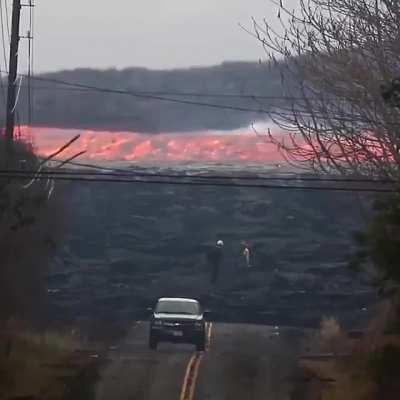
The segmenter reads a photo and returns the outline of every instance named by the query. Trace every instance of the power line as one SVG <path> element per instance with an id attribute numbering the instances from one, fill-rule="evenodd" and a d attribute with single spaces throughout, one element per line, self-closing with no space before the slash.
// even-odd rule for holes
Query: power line
<path id="1" fill-rule="evenodd" d="M 16 84 L 18 77 L 18 66 L 19 50 L 20 32 L 21 0 L 13 0 L 11 31 L 11 36 L 9 58 L 8 94 L 7 107 L 6 133 L 5 136 L 7 144 L 11 150 L 14 139 L 15 117 L 15 109 L 17 105 L 16 88 Z"/>
<path id="2" fill-rule="evenodd" d="M 32 0 L 29 0 L 29 28 L 27 40 L 28 40 L 28 91 L 27 95 L 28 99 L 28 122 L 30 126 L 32 123 L 32 115 L 33 111 L 32 98 L 32 85 L 31 87 L 32 69 L 33 65 L 32 63 L 33 55 L 32 57 L 33 49 L 32 50 L 33 42 L 33 7 Z"/>
<path id="3" fill-rule="evenodd" d="M 189 97 L 208 98 L 219 98 L 242 99 L 258 101 L 256 100 L 275 100 L 279 102 L 285 102 L 290 101 L 303 102 L 306 100 L 302 97 L 286 96 L 272 96 L 253 94 L 234 94 L 214 93 L 184 92 L 158 91 L 145 91 L 139 90 L 134 92 L 137 95 Z M 274 108 L 276 106 L 275 110 L 249 109 L 237 111 L 262 112 L 270 114 L 282 116 L 293 116 L 293 110 L 289 108 L 283 108 L 282 106 L 271 103 L 268 103 L 262 106 Z M 86 93 L 104 91 L 99 89 L 94 90 L 94 89 L 74 87 L 62 87 L 40 86 L 32 86 L 36 90 Z M 374 121 L 365 119 L 365 120 L 358 118 L 352 114 L 349 113 L 347 118 L 342 110 L 341 112 L 342 117 L 333 117 L 332 120 L 350 122 L 376 122 Z M 306 117 L 310 117 L 317 114 L 311 114 L 309 110 L 296 108 L 294 111 Z M 133 95 L 133 92 L 124 91 L 124 93 L 117 93 L 120 94 L 129 94 Z M 329 101 L 337 101 L 339 98 L 333 98 Z M 225 105 L 219 104 L 219 108 L 225 108 Z M 169 101 L 169 100 L 173 101 L 173 99 L 164 99 Z M 211 104 L 207 104 L 207 106 L 211 106 Z"/>
<path id="4" fill-rule="evenodd" d="M 376 179 L 370 178 L 337 178 L 331 177 L 327 178 L 315 177 L 304 177 L 300 175 L 289 177 L 288 178 L 287 173 L 285 177 L 276 177 L 244 176 L 208 175 L 206 176 L 182 174 L 157 174 L 151 173 L 143 176 L 151 175 L 149 176 L 170 177 L 191 177 L 195 178 L 200 177 L 204 177 L 214 179 L 230 179 L 235 180 L 244 179 L 259 180 L 257 179 L 284 180 L 296 180 L 313 181 L 313 180 L 325 182 L 350 182 L 371 183 L 394 184 L 397 182 L 393 179 L 383 178 Z M 66 164 L 78 167 L 82 167 L 102 171 L 118 172 L 123 173 L 128 173 L 128 172 L 137 174 L 137 172 L 129 169 L 105 167 L 97 164 L 93 164 L 71 161 L 64 161 L 55 158 L 51 160 L 65 165 Z"/>
<path id="5" fill-rule="evenodd" d="M 15 111 L 18 105 L 19 101 L 20 94 L 22 82 L 22 77 L 20 77 L 16 93 L 16 97 L 15 102 L 11 110 L 12 114 Z"/>
<path id="6" fill-rule="evenodd" d="M 326 178 L 314 177 L 292 176 L 254 176 L 246 175 L 242 176 L 238 175 L 234 176 L 230 175 L 206 175 L 184 174 L 152 173 L 144 173 L 126 169 L 115 170 L 110 168 L 111 172 L 97 172 L 62 170 L 49 168 L 40 172 L 40 174 L 47 175 L 89 176 L 112 177 L 159 178 L 185 179 L 206 180 L 226 180 L 231 181 L 235 180 L 248 181 L 265 181 L 300 182 L 298 181 L 311 182 L 319 182 L 328 183 L 332 182 L 339 183 L 358 183 L 387 184 L 395 185 L 396 181 L 390 179 L 340 178 Z M 11 174 L 26 175 L 38 173 L 33 170 L 0 170 L 0 176 L 4 174 Z M 64 164 L 71 164 L 73 163 L 63 161 Z M 103 169 L 102 167 L 93 167 L 96 168 Z"/>
<path id="7" fill-rule="evenodd" d="M 1 32 L 2 40 L 3 56 L 6 70 L 8 69 L 7 64 L 6 46 L 5 39 L 4 29 L 7 29 L 4 25 L 3 7 L 2 0 L 0 0 L 0 12 Z M 2 77 L 2 73 L 0 73 L 0 87 L 2 94 L 4 104 L 4 108 L 6 111 L 7 107 L 7 95 L 6 90 Z M 6 6 L 6 0 L 4 0 L 5 4 L 5 8 Z"/>
<path id="8" fill-rule="evenodd" d="M 7 74 L 8 74 L 7 56 L 6 45 L 6 40 L 4 30 L 8 31 L 7 30 L 7 29 L 4 22 L 3 9 L 3 7 L 2 0 L 0 0 L 0 13 L 1 29 L 2 43 L 3 53 L 3 57 L 5 69 Z M 6 0 L 3 1 L 6 3 Z"/>
<path id="9" fill-rule="evenodd" d="M 125 91 L 117 94 L 130 94 L 134 93 L 140 95 L 158 95 L 165 96 L 188 97 L 211 98 L 228 98 L 232 99 L 261 100 L 293 101 L 302 102 L 306 101 L 303 97 L 285 96 L 271 96 L 255 94 L 227 93 L 211 93 L 189 92 L 157 91 L 148 91 L 138 90 L 136 91 Z M 86 93 L 103 91 L 103 89 L 94 89 L 74 87 L 44 86 L 33 86 L 34 90 L 52 91 L 71 92 Z M 289 115 L 288 112 L 292 113 L 293 109 L 284 108 L 270 103 L 264 105 L 266 106 L 273 107 L 278 107 L 279 111 L 279 115 Z M 349 114 L 348 118 L 335 117 L 332 119 L 337 120 L 353 121 L 357 118 L 353 114 Z M 295 113 L 302 113 L 303 115 L 310 114 L 310 112 L 306 110 L 295 109 Z M 278 112 L 264 110 L 267 113 L 278 114 Z M 337 101 L 338 97 L 330 99 L 330 101 Z M 256 112 L 262 112 L 250 109 L 247 111 Z M 62 83 L 51 82 L 56 84 L 60 84 Z M 225 107 L 222 103 L 220 106 Z M 66 85 L 66 82 L 61 84 Z M 39 78 L 44 80 L 45 78 Z"/>
<path id="10" fill-rule="evenodd" d="M 2 75 L 0 72 L 0 88 L 2 95 L 4 105 L 4 109 L 6 109 L 7 103 L 6 90 L 3 82 Z"/>
<path id="11" fill-rule="evenodd" d="M 248 112 L 257 113 L 266 113 L 266 111 L 261 109 L 253 109 L 244 107 L 228 105 L 223 105 L 212 103 L 195 101 L 178 99 L 170 98 L 161 96 L 138 92 L 133 92 L 124 90 L 116 89 L 111 89 L 94 86 L 85 84 L 77 83 L 73 83 L 61 80 L 55 79 L 38 77 L 36 76 L 34 80 L 50 82 L 67 86 L 90 90 L 91 91 L 124 95 L 126 95 L 138 98 L 147 99 L 170 102 L 176 103 L 196 106 L 200 106 L 236 111 Z M 24 74 L 20 74 L 20 75 L 24 76 Z"/>
<path id="12" fill-rule="evenodd" d="M 62 80 L 49 78 L 38 77 L 34 77 L 34 80 L 49 82 L 75 88 L 83 89 L 90 91 L 131 96 L 137 98 L 146 99 L 196 106 L 208 107 L 210 108 L 251 113 L 262 113 L 270 116 L 274 115 L 281 118 L 288 117 L 296 119 L 301 115 L 305 118 L 314 118 L 324 120 L 323 114 L 319 117 L 309 111 L 293 110 L 293 112 L 286 110 L 281 111 L 277 108 L 270 110 L 263 109 L 264 105 L 257 109 L 239 106 L 230 105 L 179 99 L 150 94 L 152 92 L 135 92 L 119 89 L 115 89 L 103 88 L 91 85 L 70 82 Z M 379 122 L 367 119 L 362 119 L 349 113 L 349 116 L 336 116 L 330 117 L 330 120 L 339 122 L 362 123 L 375 123 Z M 398 123 L 387 123 L 393 126 L 397 126 Z M 27 75 L 21 74 L 19 76 L 25 76 Z M 293 114 L 294 111 L 296 115 Z"/>
<path id="13" fill-rule="evenodd" d="M 75 83 L 63 80 L 35 76 L 33 80 L 47 82 L 74 88 L 103 93 L 124 95 L 147 100 L 154 100 L 196 106 L 207 107 L 217 109 L 234 111 L 259 114 L 274 115 L 278 117 L 290 117 L 294 118 L 293 113 L 286 110 L 280 112 L 278 107 L 272 110 L 267 110 L 263 108 L 266 105 L 260 105 L 260 108 L 253 108 L 224 104 L 219 104 L 208 102 L 174 98 L 153 94 L 157 92 L 140 92 L 117 89 L 113 89 L 80 83 Z M 355 123 L 376 123 L 376 121 L 361 118 L 349 113 L 349 116 L 334 116 L 329 119 L 333 121 L 337 121 Z M 293 111 L 306 118 L 312 118 L 323 119 L 323 114 L 319 117 L 314 114 L 296 109 Z M 388 123 L 393 126 L 397 126 L 397 123 Z M 254 99 L 257 99 L 257 96 L 250 96 Z M 20 74 L 20 76 L 27 76 L 24 74 Z"/>
<path id="14" fill-rule="evenodd" d="M 151 99 L 155 100 L 173 102 L 183 104 L 199 106 L 204 106 L 214 108 L 226 109 L 235 111 L 239 111 L 257 113 L 267 113 L 267 111 L 262 109 L 254 109 L 245 107 L 219 104 L 178 99 L 163 97 L 157 93 L 167 93 L 165 92 L 132 91 L 130 91 L 119 89 L 113 89 L 105 88 L 79 83 L 75 83 L 57 79 L 40 77 L 37 76 L 32 79 L 39 81 L 42 81 L 57 84 L 64 85 L 68 87 L 83 89 L 89 91 L 125 95 L 146 99 Z M 170 95 L 176 95 L 191 96 L 195 95 L 194 93 L 186 94 L 169 92 Z M 219 95 L 216 95 L 216 97 L 240 97 L 240 95 L 228 95 L 223 94 Z M 205 94 L 200 94 L 196 94 L 202 97 L 215 97 L 213 96 L 208 96 Z M 247 98 L 259 98 L 261 97 L 252 95 Z M 24 74 L 20 74 L 21 76 L 25 76 Z M 54 90 L 58 90 L 55 87 Z"/>
<path id="15" fill-rule="evenodd" d="M 212 98 L 220 98 L 241 99 L 254 100 L 252 99 L 269 100 L 279 100 L 283 101 L 294 100 L 300 101 L 304 99 L 299 97 L 285 96 L 271 96 L 255 94 L 250 94 L 230 93 L 212 93 L 190 92 L 157 91 L 151 91 L 135 90 L 134 93 L 146 95 L 159 95 L 166 96 L 189 97 Z M 61 91 L 82 92 L 99 91 L 94 89 L 85 88 L 63 87 L 39 86 L 34 86 L 35 90 Z"/>
<path id="16" fill-rule="evenodd" d="M 66 88 L 58 87 L 35 87 L 36 89 L 47 90 L 54 90 L 67 91 L 72 90 L 71 87 L 79 90 L 80 91 L 111 91 L 119 94 L 144 95 L 166 95 L 171 96 L 194 97 L 217 98 L 242 98 L 251 100 L 252 99 L 281 100 L 304 100 L 300 97 L 288 96 L 275 96 L 251 93 L 215 93 L 193 92 L 162 91 L 125 90 L 121 89 L 114 89 L 104 88 L 86 84 L 39 76 L 35 76 L 35 80 L 66 86 Z"/>
<path id="17" fill-rule="evenodd" d="M 11 40 L 11 34 L 10 23 L 9 12 L 8 7 L 7 0 L 4 0 L 5 16 L 6 20 L 6 24 L 8 39 L 9 44 Z"/>
<path id="18" fill-rule="evenodd" d="M 148 91 L 138 90 L 134 91 L 124 90 L 123 93 L 119 92 L 115 94 L 138 95 L 153 95 L 183 97 L 216 98 L 245 99 L 248 100 L 275 100 L 283 102 L 292 101 L 301 102 L 305 102 L 304 97 L 284 96 L 271 96 L 255 94 L 227 93 L 212 93 L 190 92 L 156 91 Z M 311 117 L 316 115 L 317 113 L 312 114 L 308 109 L 301 110 L 300 108 L 284 108 L 279 105 L 268 103 L 262 105 L 275 108 L 275 111 L 267 110 L 246 109 L 241 111 L 258 112 L 262 112 L 280 115 L 281 116 L 293 116 L 293 112 Z M 70 83 L 73 87 L 32 86 L 36 90 L 50 91 L 73 92 L 83 93 L 88 92 L 103 92 L 104 88 L 88 88 L 74 87 L 75 83 Z M 346 113 L 341 109 L 341 115 L 348 115 L 348 117 L 333 117 L 332 120 L 352 122 L 375 122 L 377 121 L 357 118 L 354 114 Z M 339 97 L 330 98 L 324 98 L 324 100 L 334 101 L 338 101 Z M 51 80 L 52 83 L 63 85 L 68 85 L 59 81 L 55 82 Z M 36 77 L 35 79 L 50 81 L 50 79 Z M 220 108 L 224 108 L 224 104 L 220 104 Z M 169 100 L 173 101 L 175 99 L 164 99 L 169 101 Z M 113 89 L 105 89 L 108 91 Z"/>
<path id="19" fill-rule="evenodd" d="M 227 183 L 184 181 L 148 180 L 143 180 L 104 178 L 96 178 L 94 179 L 82 177 L 56 176 L 51 178 L 56 181 L 86 182 L 89 183 L 121 183 L 144 184 L 176 185 L 193 186 L 223 187 L 242 188 L 269 189 L 296 190 L 325 191 L 355 192 L 376 193 L 396 193 L 396 190 L 392 189 L 362 188 L 329 187 L 307 186 L 295 186 L 273 185 L 247 184 Z M 34 178 L 38 180 L 47 180 L 49 176 L 36 176 L 30 175 L 25 176 L 8 174 L 1 177 L 11 179 L 20 179 L 24 180 L 30 178 Z"/>
<path id="20" fill-rule="evenodd" d="M 50 178 L 56 181 L 85 182 L 90 183 L 121 183 L 144 184 L 174 185 L 195 186 L 220 187 L 242 188 L 265 189 L 297 190 L 318 191 L 358 192 L 371 193 L 396 193 L 396 189 L 376 188 L 357 188 L 330 186 L 325 186 L 287 185 L 255 184 L 248 184 L 233 182 L 225 182 L 186 180 L 177 180 L 135 179 L 130 178 L 96 177 L 93 178 L 81 176 L 74 176 L 67 173 L 63 175 L 53 174 L 44 174 L 35 172 L 35 174 L 31 173 L 22 174 L 8 173 L 1 174 L 1 178 L 24 180 L 28 179 L 39 180 L 47 180 Z"/>

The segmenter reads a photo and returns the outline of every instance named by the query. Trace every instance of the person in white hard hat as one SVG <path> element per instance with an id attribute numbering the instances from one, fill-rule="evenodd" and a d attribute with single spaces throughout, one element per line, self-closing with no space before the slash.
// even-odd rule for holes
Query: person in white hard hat
<path id="1" fill-rule="evenodd" d="M 220 267 L 222 263 L 223 257 L 223 251 L 224 243 L 222 240 L 218 240 L 215 245 L 208 254 L 208 259 L 211 269 L 211 283 L 216 283 L 218 279 L 220 270 Z"/>

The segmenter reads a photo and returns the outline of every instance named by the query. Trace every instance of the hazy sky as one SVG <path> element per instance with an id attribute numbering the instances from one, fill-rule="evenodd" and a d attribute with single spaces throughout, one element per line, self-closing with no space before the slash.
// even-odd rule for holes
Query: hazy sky
<path id="1" fill-rule="evenodd" d="M 251 17 L 266 18 L 276 22 L 276 7 L 266 0 L 99 0 L 36 0 L 35 15 L 35 71 L 50 71 L 80 67 L 91 67 L 98 68 L 140 66 L 151 68 L 167 68 L 217 64 L 225 60 L 257 60 L 264 57 L 264 53 L 258 42 L 238 27 L 238 23 L 251 27 Z M 28 29 L 26 21 L 27 8 L 23 8 L 24 16 L 21 27 L 21 35 Z M 284 0 L 292 7 L 299 0 Z M 21 69 L 25 68 L 21 59 Z"/>

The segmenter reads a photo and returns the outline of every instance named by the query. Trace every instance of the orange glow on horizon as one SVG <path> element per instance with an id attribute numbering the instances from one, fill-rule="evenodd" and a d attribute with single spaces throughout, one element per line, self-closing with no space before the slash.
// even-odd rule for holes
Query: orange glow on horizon
<path id="1" fill-rule="evenodd" d="M 83 150 L 88 152 L 79 159 L 94 161 L 115 161 L 163 163 L 198 162 L 270 162 L 283 161 L 282 157 L 275 146 L 267 142 L 265 138 L 258 136 L 249 129 L 247 130 L 224 133 L 218 132 L 206 132 L 171 134 L 172 133 L 147 134 L 132 132 L 117 132 L 82 130 L 75 130 L 41 127 L 30 128 L 22 127 L 22 137 L 32 137 L 35 148 L 39 154 L 45 156 L 54 152 L 77 134 L 81 135 L 80 139 L 62 153 L 62 158 L 68 158 Z"/>

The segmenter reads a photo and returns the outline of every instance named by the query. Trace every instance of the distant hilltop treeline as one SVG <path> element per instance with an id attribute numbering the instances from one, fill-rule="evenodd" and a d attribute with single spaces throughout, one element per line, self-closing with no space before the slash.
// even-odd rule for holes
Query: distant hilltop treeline
<path id="1" fill-rule="evenodd" d="M 282 96 L 281 80 L 278 68 L 255 62 L 226 62 L 218 66 L 168 70 L 151 70 L 143 68 L 130 68 L 122 70 L 110 69 L 106 70 L 84 69 L 69 70 L 38 75 L 39 80 L 32 80 L 33 93 L 31 101 L 33 109 L 32 118 L 35 125 L 50 126 L 66 128 L 81 128 L 119 130 L 131 130 L 145 132 L 173 132 L 211 129 L 226 130 L 247 126 L 252 122 L 267 117 L 258 113 L 191 105 L 158 100 L 145 97 L 140 98 L 124 95 L 83 89 L 59 84 L 53 81 L 63 81 L 88 85 L 101 88 L 135 92 L 151 92 L 161 97 L 227 106 L 255 109 L 268 109 L 279 100 L 263 99 L 254 99 L 247 97 L 230 97 L 234 95 Z M 21 88 L 19 109 L 21 123 L 28 121 L 28 83 L 25 77 Z M 185 93 L 198 94 L 201 96 L 178 96 L 173 93 Z M 202 95 L 213 95 L 206 98 Z M 221 94 L 228 96 L 217 97 Z"/>

